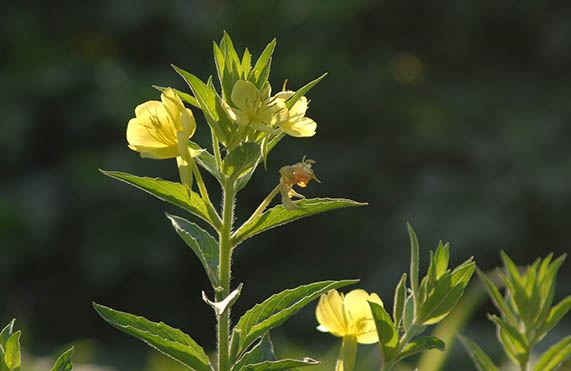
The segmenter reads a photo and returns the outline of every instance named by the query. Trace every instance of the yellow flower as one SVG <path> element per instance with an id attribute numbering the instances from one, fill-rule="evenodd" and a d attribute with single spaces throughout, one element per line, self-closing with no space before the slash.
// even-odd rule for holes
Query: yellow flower
<path id="1" fill-rule="evenodd" d="M 243 127 L 249 127 L 270 134 L 277 134 L 275 126 L 288 120 L 288 111 L 283 100 L 274 97 L 270 97 L 271 91 L 269 83 L 260 92 L 253 83 L 243 80 L 238 80 L 233 87 L 230 99 L 234 107 L 232 107 L 227 103 L 223 101 L 223 106 L 231 120 L 235 121 L 239 125 Z"/>
<path id="2" fill-rule="evenodd" d="M 308 106 L 308 101 L 306 97 L 302 95 L 289 110 L 288 120 L 279 124 L 279 127 L 288 135 L 296 137 L 310 137 L 315 135 L 317 124 L 311 119 L 305 116 Z M 275 98 L 285 101 L 295 94 L 293 91 L 283 91 L 276 94 Z"/>
<path id="3" fill-rule="evenodd" d="M 357 289 L 348 293 L 347 295 L 339 294 L 337 290 L 332 290 L 321 296 L 316 311 L 316 316 L 320 326 L 317 328 L 321 331 L 328 332 L 339 337 L 355 337 L 358 343 L 365 344 L 372 344 L 378 342 L 378 336 L 371 310 L 368 301 L 384 305 L 378 295 L 374 293 L 369 295 L 367 292 L 361 289 Z"/>
<path id="4" fill-rule="evenodd" d="M 185 157 L 188 141 L 195 132 L 196 124 L 191 110 L 184 107 L 183 103 L 173 89 L 169 88 L 162 93 L 160 102 L 152 100 L 139 105 L 135 110 L 136 117 L 129 121 L 127 131 L 127 140 L 129 144 L 129 148 L 140 153 L 142 158 L 163 159 L 174 158 L 178 156 Z"/>
<path id="5" fill-rule="evenodd" d="M 285 166 L 280 169 L 280 191 L 282 198 L 282 203 L 286 209 L 291 210 L 299 208 L 291 199 L 291 197 L 305 198 L 304 196 L 296 192 L 293 188 L 294 185 L 304 188 L 313 179 L 320 182 L 315 176 L 312 166 L 315 162 L 314 160 L 308 159 L 304 156 L 301 162 L 291 166 Z"/>
<path id="6" fill-rule="evenodd" d="M 129 148 L 140 153 L 142 158 L 163 159 L 176 158 L 182 183 L 190 190 L 192 182 L 192 173 L 191 164 L 192 158 L 200 155 L 201 151 L 194 150 L 188 147 L 188 142 L 196 130 L 196 123 L 191 110 L 185 107 L 179 97 L 171 87 L 161 93 L 161 101 L 148 101 L 136 107 L 135 112 L 136 117 L 131 119 L 128 124 L 126 135 L 129 144 Z"/>

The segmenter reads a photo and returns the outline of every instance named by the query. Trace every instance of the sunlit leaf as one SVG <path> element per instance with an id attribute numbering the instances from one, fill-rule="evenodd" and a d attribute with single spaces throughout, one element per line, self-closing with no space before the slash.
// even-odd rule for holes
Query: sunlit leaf
<path id="1" fill-rule="evenodd" d="M 249 351 L 245 352 L 239 360 L 235 362 L 230 371 L 237 371 L 242 370 L 245 365 L 257 364 L 266 361 L 275 361 L 276 358 L 272 342 L 270 338 L 269 333 L 266 333 Z"/>
<path id="2" fill-rule="evenodd" d="M 263 302 L 256 305 L 242 316 L 234 328 L 240 331 L 240 345 L 238 348 L 238 354 L 247 349 L 251 344 L 268 331 L 280 325 L 311 301 L 330 290 L 356 283 L 359 280 L 345 280 L 341 281 L 323 281 L 297 287 L 298 288 L 286 290 L 272 296 Z"/>
<path id="3" fill-rule="evenodd" d="M 209 371 L 213 370 L 208 357 L 202 348 L 186 334 L 161 322 L 157 323 L 149 321 L 143 317 L 137 316 L 123 312 L 117 311 L 99 304 L 93 303 L 95 309 L 100 316 L 107 322 L 118 329 L 143 341 L 160 352 L 172 358 L 181 363 L 198 371 Z"/>
<path id="4" fill-rule="evenodd" d="M 366 203 L 362 203 L 346 199 L 317 198 L 305 199 L 294 202 L 300 208 L 293 210 L 288 210 L 283 205 L 279 205 L 272 208 L 242 225 L 232 236 L 232 242 L 235 247 L 248 238 L 267 230 L 283 225 L 301 218 L 327 211 L 342 208 L 367 205 Z"/>
<path id="5" fill-rule="evenodd" d="M 258 89 L 262 89 L 263 86 L 268 79 L 271 65 L 272 55 L 274 51 L 276 44 L 276 39 L 274 38 L 265 48 L 259 58 L 258 58 L 250 76 L 254 83 Z"/>
<path id="6" fill-rule="evenodd" d="M 498 289 L 486 275 L 476 267 L 476 271 L 479 277 L 484 284 L 492 301 L 498 309 L 508 320 L 512 326 L 517 326 L 517 323 L 515 319 L 514 315 L 511 310 L 506 304 L 503 298 Z"/>
<path id="7" fill-rule="evenodd" d="M 400 360 L 422 351 L 433 349 L 437 349 L 441 351 L 445 350 L 445 343 L 440 339 L 436 337 L 430 336 L 426 336 L 424 337 L 418 337 L 409 342 L 398 355 L 396 359 Z"/>
<path id="8" fill-rule="evenodd" d="M 384 362 L 389 362 L 393 359 L 395 355 L 394 353 L 399 341 L 397 329 L 391 320 L 390 316 L 381 304 L 372 302 L 368 302 L 374 319 L 377 332 L 379 339 L 379 348 L 381 351 L 381 355 Z"/>
<path id="9" fill-rule="evenodd" d="M 66 351 L 62 354 L 58 358 L 55 363 L 51 370 L 52 371 L 68 371 L 72 370 L 73 367 L 71 359 L 74 351 L 74 347 L 72 346 L 71 348 Z"/>
<path id="10" fill-rule="evenodd" d="M 556 305 L 552 307 L 546 320 L 542 327 L 538 331 L 538 340 L 540 339 L 548 332 L 559 323 L 559 322 L 567 313 L 571 307 L 571 294 L 561 301 Z"/>
<path id="11" fill-rule="evenodd" d="M 286 107 L 290 110 L 297 101 L 297 100 L 303 96 L 326 76 L 327 76 L 327 73 L 324 73 L 324 74 L 304 86 L 296 91 L 286 102 Z"/>
<path id="12" fill-rule="evenodd" d="M 21 331 L 16 331 L 10 336 L 6 342 L 4 357 L 4 364 L 10 371 L 18 369 L 21 365 L 21 356 L 20 343 Z"/>
<path id="13" fill-rule="evenodd" d="M 407 227 L 409 232 L 411 251 L 410 277 L 411 288 L 416 302 L 419 298 L 419 245 L 417 236 L 410 223 L 407 223 Z M 420 306 L 420 303 L 415 304 Z"/>
<path id="14" fill-rule="evenodd" d="M 242 368 L 241 371 L 285 371 L 294 369 L 297 367 L 302 367 L 318 365 L 320 363 L 313 359 L 307 357 L 300 360 L 289 359 L 285 359 L 274 361 L 265 361 L 260 363 L 247 365 Z"/>
<path id="15" fill-rule="evenodd" d="M 0 345 L 2 352 L 5 352 L 6 346 L 6 344 L 11 335 L 13 334 L 14 330 L 15 319 L 12 319 L 2 330 L 0 333 Z"/>
<path id="16" fill-rule="evenodd" d="M 201 109 L 201 107 L 198 101 L 193 96 L 189 94 L 173 88 L 170 89 L 173 89 L 178 96 L 184 101 L 199 109 Z M 163 87 L 155 85 L 153 85 L 154 88 L 162 92 L 163 91 L 167 89 L 167 87 Z"/>
<path id="17" fill-rule="evenodd" d="M 210 216 L 206 205 L 200 196 L 196 192 L 191 192 L 190 197 L 188 192 L 184 186 L 177 182 L 168 181 L 158 178 L 141 177 L 117 171 L 109 171 L 99 170 L 104 174 L 108 176 L 122 181 L 151 194 L 163 201 L 168 202 L 185 210 L 201 218 L 216 227 L 215 219 Z"/>
<path id="18" fill-rule="evenodd" d="M 535 371 L 551 371 L 556 369 L 571 356 L 571 336 L 568 336 L 556 344 L 551 347 L 541 356 L 536 364 L 533 369 Z"/>

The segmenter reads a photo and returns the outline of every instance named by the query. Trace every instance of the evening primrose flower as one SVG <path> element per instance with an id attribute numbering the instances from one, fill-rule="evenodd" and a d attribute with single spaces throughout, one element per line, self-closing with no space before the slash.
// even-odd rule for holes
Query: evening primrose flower
<path id="1" fill-rule="evenodd" d="M 285 166 L 280 169 L 280 191 L 282 198 L 282 203 L 286 209 L 291 210 L 300 208 L 291 200 L 291 197 L 305 198 L 304 196 L 296 192 L 293 188 L 294 185 L 304 188 L 313 179 L 320 182 L 315 176 L 312 166 L 315 162 L 314 160 L 308 159 L 304 156 L 300 162 L 290 166 Z"/>
<path id="2" fill-rule="evenodd" d="M 357 343 L 366 344 L 372 344 L 378 342 L 378 336 L 373 316 L 368 301 L 384 305 L 378 295 L 374 293 L 369 295 L 367 292 L 361 289 L 357 289 L 350 292 L 346 295 L 341 294 L 336 290 L 331 290 L 326 294 L 322 295 L 316 309 L 316 316 L 320 325 L 317 329 L 323 332 L 328 332 L 343 339 L 335 370 L 338 371 L 351 371 L 355 363 L 357 351 Z"/>
<path id="3" fill-rule="evenodd" d="M 368 294 L 365 290 L 357 289 L 350 292 L 346 295 L 341 294 L 336 290 L 332 290 L 321 296 L 316 311 L 316 316 L 320 325 L 318 329 L 324 332 L 329 332 L 335 336 L 341 337 L 354 336 L 359 344 L 372 344 L 378 342 L 378 337 L 373 316 L 368 301 L 384 305 L 379 297 L 376 293 Z"/>
<path id="4" fill-rule="evenodd" d="M 315 135 L 317 124 L 311 119 L 304 116 L 308 108 L 308 101 L 306 97 L 302 95 L 289 110 L 288 120 L 279 124 L 279 127 L 288 135 L 296 137 L 310 137 Z M 286 101 L 296 93 L 292 91 L 283 91 L 275 94 L 275 98 Z"/>
<path id="5" fill-rule="evenodd" d="M 276 134 L 280 132 L 275 127 L 288 119 L 288 112 L 284 100 L 274 97 L 270 97 L 271 91 L 271 86 L 267 83 L 261 91 L 252 83 L 244 80 L 238 80 L 233 87 L 230 99 L 234 107 L 232 107 L 227 103 L 223 101 L 223 106 L 231 120 L 235 121 L 240 127 L 248 127 L 270 134 Z"/>
<path id="6" fill-rule="evenodd" d="M 136 117 L 131 119 L 128 124 L 126 135 L 129 144 L 129 148 L 140 153 L 142 158 L 163 159 L 176 158 L 182 182 L 189 190 L 192 182 L 192 173 L 191 164 L 192 158 L 198 156 L 201 152 L 189 148 L 188 142 L 196 130 L 196 123 L 191 110 L 184 107 L 181 100 L 171 87 L 163 91 L 161 95 L 161 101 L 148 101 L 136 107 L 135 112 Z"/>

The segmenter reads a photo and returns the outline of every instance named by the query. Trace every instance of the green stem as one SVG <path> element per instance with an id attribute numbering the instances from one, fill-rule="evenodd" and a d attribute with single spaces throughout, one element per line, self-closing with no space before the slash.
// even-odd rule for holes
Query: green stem
<path id="1" fill-rule="evenodd" d="M 220 252 L 219 271 L 221 288 L 216 294 L 217 301 L 223 300 L 230 293 L 231 263 L 231 259 L 232 249 L 230 237 L 231 237 L 233 218 L 233 210 L 235 195 L 234 183 L 228 182 L 224 183 L 223 208 L 223 216 L 222 225 L 219 234 Z M 230 369 L 229 346 L 230 309 L 227 309 L 222 315 L 218 316 L 218 359 L 219 371 L 227 371 Z"/>
<path id="2" fill-rule="evenodd" d="M 221 156 L 218 138 L 217 137 L 213 130 L 211 128 L 211 134 L 213 151 L 215 158 L 217 168 L 220 172 L 221 166 Z"/>
<path id="3" fill-rule="evenodd" d="M 398 355 L 411 339 L 424 329 L 424 326 L 420 324 L 417 324 L 415 320 L 408 329 L 403 335 L 399 341 L 398 345 L 394 353 L 396 355 Z M 384 363 L 381 369 L 383 371 L 390 371 L 393 367 L 399 361 L 392 360 Z"/>

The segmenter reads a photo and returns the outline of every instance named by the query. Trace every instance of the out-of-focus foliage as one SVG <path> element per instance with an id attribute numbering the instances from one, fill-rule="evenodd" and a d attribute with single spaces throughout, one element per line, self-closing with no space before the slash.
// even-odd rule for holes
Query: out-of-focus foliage
<path id="1" fill-rule="evenodd" d="M 110 364 L 143 366 L 139 344 L 103 325 L 90 306 L 92 298 L 120 310 L 133 311 L 191 331 L 198 342 L 213 349 L 215 340 L 208 335 L 215 322 L 193 323 L 191 317 L 209 318 L 211 308 L 193 298 L 210 285 L 199 264 L 159 212 L 173 210 L 98 174 L 98 167 L 177 180 L 177 171 L 140 158 L 127 148 L 123 132 L 136 104 L 159 96 L 152 84 L 187 89 L 170 67 L 171 63 L 196 73 L 203 80 L 217 72 L 211 68 L 211 40 L 217 40 L 224 29 L 249 46 L 255 59 L 274 36 L 279 39 L 270 80 L 277 88 L 285 78 L 293 91 L 325 70 L 330 74 L 310 92 L 320 96 L 310 104 L 311 117 L 319 123 L 318 136 L 301 140 L 283 139 L 281 153 L 271 153 L 267 176 L 253 176 L 250 188 L 238 194 L 245 211 L 253 209 L 274 186 L 281 166 L 292 163 L 305 154 L 318 161 L 321 183 L 304 195 L 342 195 L 369 202 L 370 206 L 318 217 L 251 239 L 249 249 L 237 250 L 237 261 L 270 255 L 284 266 L 302 259 L 309 269 L 276 275 L 274 267 L 252 269 L 239 263 L 234 274 L 246 283 L 236 312 L 293 283 L 333 278 L 362 278 L 361 287 L 382 294 L 391 292 L 403 267 L 392 262 L 407 260 L 406 250 L 403 223 L 408 220 L 430 245 L 443 235 L 455 245 L 455 265 L 471 254 L 483 270 L 497 265 L 497 251 L 503 249 L 517 261 L 529 261 L 553 251 L 557 257 L 570 248 L 565 232 L 571 221 L 571 69 L 571 7 L 564 1 L 513 3 L 488 1 L 478 2 L 327 1 L 323 2 L 293 1 L 103 1 L 9 2 L 0 14 L 3 51 L 0 72 L 2 84 L 1 114 L 0 252 L 3 304 L 0 315 L 4 322 L 17 315 L 26 333 L 25 347 L 38 354 L 54 353 L 59 345 L 84 337 L 105 339 L 99 359 Z M 313 333 L 311 309 L 299 313 L 282 331 L 284 337 L 293 337 L 318 353 L 334 345 L 334 339 Z M 491 325 L 484 321 L 469 334 L 488 352 L 497 351 Z M 563 269 L 554 300 L 558 300 L 571 289 L 570 271 Z M 198 118 L 197 143 L 207 123 Z M 462 351 L 450 362 L 468 361 Z M 109 350 L 120 343 L 121 355 Z M 70 323 L 61 327 L 63 315 Z"/>

